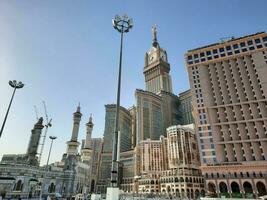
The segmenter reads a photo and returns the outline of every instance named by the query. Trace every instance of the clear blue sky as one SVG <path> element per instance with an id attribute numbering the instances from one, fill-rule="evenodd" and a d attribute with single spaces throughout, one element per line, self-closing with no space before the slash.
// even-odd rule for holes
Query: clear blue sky
<path id="1" fill-rule="evenodd" d="M 161 46 L 167 50 L 171 69 L 174 93 L 177 94 L 189 88 L 188 80 L 184 62 L 184 55 L 187 50 L 219 41 L 222 37 L 233 36 L 237 37 L 266 30 L 267 22 L 267 0 L 200 0 L 133 0 L 96 0 L 49 0 L 45 1 L 39 0 L 0 0 L 0 125 L 2 123 L 12 91 L 8 84 L 9 80 L 17 79 L 25 82 L 25 88 L 17 91 L 3 135 L 0 139 L 0 155 L 7 153 L 22 153 L 26 152 L 31 130 L 35 121 L 34 104 L 38 107 L 39 115 L 43 114 L 42 100 L 46 101 L 49 113 L 53 120 L 53 125 L 48 134 L 57 136 L 51 161 L 60 160 L 62 154 L 66 148 L 66 141 L 70 139 L 72 127 L 72 114 L 80 101 L 83 115 L 79 138 L 85 138 L 85 124 L 92 112 L 95 125 L 93 133 L 94 138 L 103 136 L 105 113 L 104 105 L 115 102 L 116 97 L 117 71 L 119 51 L 119 34 L 112 28 L 111 19 L 117 14 L 126 13 L 134 19 L 134 27 L 131 32 L 126 35 L 124 49 L 121 105 L 128 107 L 135 103 L 134 92 L 135 88 L 144 88 L 144 78 L 142 73 L 144 62 L 144 54 L 151 46 L 151 25 L 158 24 L 158 39 Z M 48 152 L 48 140 L 44 151 Z M 47 159 L 47 153 L 43 158 L 43 162 Z"/>

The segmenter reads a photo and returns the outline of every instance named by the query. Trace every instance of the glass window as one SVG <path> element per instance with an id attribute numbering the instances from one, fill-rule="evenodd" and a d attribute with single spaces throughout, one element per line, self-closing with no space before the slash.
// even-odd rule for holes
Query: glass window
<path id="1" fill-rule="evenodd" d="M 191 60 L 192 59 L 192 55 L 189 55 L 188 58 L 188 60 Z"/>
<path id="2" fill-rule="evenodd" d="M 202 57 L 201 62 L 203 62 L 207 59 L 203 58 Z"/>
<path id="3" fill-rule="evenodd" d="M 226 50 L 229 51 L 227 50 L 231 50 L 231 46 L 226 46 Z"/>
<path id="4" fill-rule="evenodd" d="M 203 162 L 203 163 L 207 163 L 207 161 L 204 157 Z"/>
<path id="5" fill-rule="evenodd" d="M 211 57 L 206 58 L 209 60 L 210 60 L 213 58 Z M 267 42 L 266 45 L 267 47 Z"/>
<path id="6" fill-rule="evenodd" d="M 210 138 L 210 142 L 213 142 L 213 138 Z"/>
<path id="7" fill-rule="evenodd" d="M 241 47 L 245 47 L 245 42 L 241 42 L 240 45 Z"/>
<path id="8" fill-rule="evenodd" d="M 233 47 L 234 49 L 238 49 L 238 44 L 234 44 Z"/>
<path id="9" fill-rule="evenodd" d="M 214 57 L 215 59 L 219 57 L 218 55 L 214 55 Z"/>
<path id="10" fill-rule="evenodd" d="M 257 44 L 260 43 L 260 39 L 255 39 L 255 43 Z"/>
<path id="11" fill-rule="evenodd" d="M 188 62 L 189 66 L 190 65 L 194 63 L 191 61 Z"/>
<path id="12" fill-rule="evenodd" d="M 215 54 L 219 53 L 218 52 L 217 49 L 214 49 L 213 52 Z"/>
<path id="13" fill-rule="evenodd" d="M 225 53 L 224 53 L 220 55 L 222 56 L 220 57 L 225 57 Z"/>
<path id="14" fill-rule="evenodd" d="M 253 46 L 249 47 L 249 50 L 254 50 L 255 48 L 256 47 Z"/>
<path id="15" fill-rule="evenodd" d="M 246 52 L 247 50 L 247 48 L 245 48 L 241 50 L 243 51 L 241 52 Z"/>
<path id="16" fill-rule="evenodd" d="M 252 40 L 248 40 L 250 41 L 247 41 L 248 45 L 253 45 L 253 44 Z"/>
<path id="17" fill-rule="evenodd" d="M 231 52 L 226 53 L 229 55 L 230 55 L 234 54 Z"/>
<path id="18" fill-rule="evenodd" d="M 267 47 L 267 43 L 265 43 L 265 47 Z"/>
<path id="19" fill-rule="evenodd" d="M 205 141 L 202 139 L 200 139 L 200 143 L 203 143 Z"/>
<path id="20" fill-rule="evenodd" d="M 267 42 L 267 37 L 264 37 L 262 38 L 264 42 Z"/>
<path id="21" fill-rule="evenodd" d="M 211 144 L 211 148 L 214 149 L 214 144 Z"/>
<path id="22" fill-rule="evenodd" d="M 205 55 L 203 51 L 201 54 L 200 52 L 200 57 L 204 57 Z"/>
<path id="23" fill-rule="evenodd" d="M 195 63 L 199 63 L 199 60 L 195 60 Z"/>
<path id="24" fill-rule="evenodd" d="M 198 58 L 198 54 L 194 54 L 194 58 Z"/>
<path id="25" fill-rule="evenodd" d="M 236 53 L 234 54 L 237 54 L 241 52 L 238 50 L 233 51 Z"/>
<path id="26" fill-rule="evenodd" d="M 220 52 L 224 52 L 224 48 L 220 48 L 219 50 Z"/>
<path id="27" fill-rule="evenodd" d="M 264 46 L 261 45 L 257 45 L 257 48 L 262 48 Z"/>
<path id="28" fill-rule="evenodd" d="M 202 155 L 205 156 L 206 155 L 205 152 L 202 152 Z"/>
<path id="29" fill-rule="evenodd" d="M 211 51 L 207 51 L 206 54 L 207 55 L 211 55 Z M 267 38 L 267 37 L 266 36 L 266 38 Z"/>

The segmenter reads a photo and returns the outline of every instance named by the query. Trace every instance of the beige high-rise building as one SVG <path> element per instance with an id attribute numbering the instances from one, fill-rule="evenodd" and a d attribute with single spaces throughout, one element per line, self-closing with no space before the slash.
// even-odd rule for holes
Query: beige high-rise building
<path id="1" fill-rule="evenodd" d="M 161 173 L 160 183 L 161 193 L 165 193 L 166 192 L 175 196 L 184 198 L 185 197 L 192 199 L 196 199 L 205 194 L 204 187 L 204 180 L 201 174 L 200 168 L 200 161 L 197 140 L 193 125 L 192 124 L 184 126 L 177 125 L 167 128 L 167 156 L 169 165 L 167 170 Z"/>
<path id="2" fill-rule="evenodd" d="M 266 194 L 267 164 L 267 98 L 267 34 L 263 32 L 255 34 L 213 44 L 188 51 L 185 56 L 193 99 L 195 121 L 197 128 L 202 165 L 201 169 L 206 181 L 206 189 L 210 194 L 215 196 L 250 197 L 256 197 Z"/>
<path id="3" fill-rule="evenodd" d="M 159 193 L 175 197 L 180 197 L 197 198 L 205 194 L 204 187 L 204 180 L 199 169 L 200 161 L 196 136 L 192 125 L 184 126 L 177 125 L 167 128 L 167 137 L 161 136 L 159 140 L 152 140 L 148 139 L 137 144 L 136 149 L 136 183 L 137 187 L 136 191 L 140 193 Z"/>

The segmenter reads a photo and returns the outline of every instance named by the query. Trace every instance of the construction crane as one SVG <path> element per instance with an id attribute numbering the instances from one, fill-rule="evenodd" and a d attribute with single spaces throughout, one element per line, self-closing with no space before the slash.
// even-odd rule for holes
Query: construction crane
<path id="1" fill-rule="evenodd" d="M 52 123 L 52 119 L 51 118 L 49 119 L 47 112 L 47 110 L 46 105 L 44 100 L 43 103 L 45 114 L 45 118 L 46 122 L 45 126 L 45 130 L 41 137 L 40 149 L 39 157 L 38 158 L 38 162 L 40 166 L 41 159 L 43 152 L 45 142 L 48 130 L 48 128 L 52 126 L 51 121 Z"/>
<path id="2" fill-rule="evenodd" d="M 34 109 L 36 117 L 36 118 L 37 123 L 39 119 L 38 114 L 37 108 L 35 104 L 34 107 Z"/>

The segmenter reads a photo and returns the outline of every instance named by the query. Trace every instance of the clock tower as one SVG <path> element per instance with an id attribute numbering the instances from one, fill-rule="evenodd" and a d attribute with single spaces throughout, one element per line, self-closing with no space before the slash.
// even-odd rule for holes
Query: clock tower
<path id="1" fill-rule="evenodd" d="M 150 50 L 145 54 L 145 64 L 143 74 L 144 72 L 146 85 L 146 90 L 152 92 L 156 94 L 158 94 L 162 91 L 168 92 L 172 93 L 172 89 L 171 76 L 169 75 L 170 67 L 169 63 L 168 62 L 167 54 L 166 50 L 162 49 L 159 44 L 157 40 L 157 33 L 156 26 L 153 26 L 152 31 L 152 46 Z"/>

